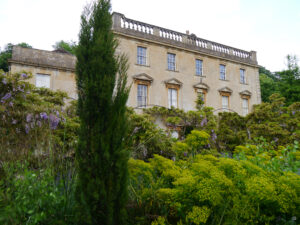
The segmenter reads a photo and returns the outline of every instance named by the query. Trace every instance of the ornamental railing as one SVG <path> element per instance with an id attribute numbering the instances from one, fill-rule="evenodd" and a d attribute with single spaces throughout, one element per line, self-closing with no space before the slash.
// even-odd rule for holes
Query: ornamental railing
<path id="1" fill-rule="evenodd" d="M 232 47 L 200 38 L 193 34 L 186 34 L 164 28 L 139 21 L 127 18 L 121 13 L 114 12 L 112 16 L 113 16 L 113 30 L 123 33 L 133 35 L 144 38 L 157 41 L 168 42 L 176 46 L 182 47 L 186 47 L 192 50 L 196 50 L 201 52 L 223 57 L 248 63 L 257 65 L 256 52 L 251 50 L 250 52 Z"/>

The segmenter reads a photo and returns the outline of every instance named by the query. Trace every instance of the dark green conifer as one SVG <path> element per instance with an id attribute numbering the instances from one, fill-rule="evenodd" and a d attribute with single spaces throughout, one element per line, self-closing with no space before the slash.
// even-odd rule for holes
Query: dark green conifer
<path id="1" fill-rule="evenodd" d="M 79 43 L 76 52 L 77 59 L 76 70 L 78 94 L 78 111 L 81 122 L 78 147 L 76 154 L 76 160 L 78 168 L 79 178 L 77 189 L 77 196 L 81 218 L 79 224 L 86 224 L 124 225 L 126 213 L 125 206 L 127 199 L 127 169 L 128 153 L 125 148 L 125 138 L 127 130 L 127 120 L 125 114 L 129 90 L 126 86 L 128 64 L 125 56 L 116 56 L 115 51 L 117 46 L 117 42 L 111 30 L 112 24 L 112 17 L 110 13 L 110 0 L 97 0 L 88 7 L 86 7 L 81 17 L 81 30 L 79 36 Z"/>

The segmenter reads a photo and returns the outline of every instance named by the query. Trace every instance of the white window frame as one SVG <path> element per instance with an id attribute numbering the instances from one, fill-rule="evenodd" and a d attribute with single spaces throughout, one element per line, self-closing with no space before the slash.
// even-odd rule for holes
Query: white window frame
<path id="1" fill-rule="evenodd" d="M 249 112 L 249 99 L 247 98 L 242 98 L 242 104 L 243 116 L 246 116 Z"/>
<path id="2" fill-rule="evenodd" d="M 177 70 L 176 69 L 176 54 L 172 53 L 167 53 L 167 62 L 168 70 L 173 71 Z"/>
<path id="3" fill-rule="evenodd" d="M 229 109 L 229 96 L 225 95 L 222 95 L 222 109 Z M 225 103 L 224 99 L 228 99 L 226 100 L 226 104 L 223 103 Z"/>
<path id="4" fill-rule="evenodd" d="M 144 109 L 147 105 L 148 95 L 148 85 L 142 84 L 137 84 L 137 106 L 140 107 L 144 107 Z"/>
<path id="5" fill-rule="evenodd" d="M 196 75 L 199 76 L 203 76 L 203 60 L 197 59 L 195 60 L 196 68 Z"/>
<path id="6" fill-rule="evenodd" d="M 220 72 L 220 80 L 226 80 L 226 65 L 220 64 L 219 68 Z"/>
<path id="7" fill-rule="evenodd" d="M 240 83 L 245 84 L 246 84 L 246 78 L 245 73 L 245 69 L 240 69 Z"/>
<path id="8" fill-rule="evenodd" d="M 170 108 L 172 107 L 177 108 L 178 106 L 178 90 L 174 88 L 168 88 L 168 107 Z"/>
<path id="9" fill-rule="evenodd" d="M 43 88 L 49 88 L 50 90 L 51 86 L 51 78 L 50 74 L 45 74 L 37 73 L 35 77 L 35 83 L 36 87 Z"/>
<path id="10" fill-rule="evenodd" d="M 142 46 L 137 46 L 137 64 L 140 65 L 147 65 L 147 48 Z"/>

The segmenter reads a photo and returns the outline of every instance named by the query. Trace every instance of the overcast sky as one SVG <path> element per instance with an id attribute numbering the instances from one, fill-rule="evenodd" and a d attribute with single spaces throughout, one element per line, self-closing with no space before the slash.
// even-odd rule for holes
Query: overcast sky
<path id="1" fill-rule="evenodd" d="M 188 30 L 199 37 L 248 51 L 257 50 L 258 63 L 272 71 L 286 69 L 285 60 L 286 54 L 295 54 L 300 58 L 300 0 L 112 0 L 112 10 L 123 13 L 126 17 L 167 28 L 184 33 Z M 52 50 L 52 46 L 59 40 L 77 41 L 80 27 L 80 17 L 83 7 L 91 0 L 0 0 L 0 46 L 2 50 L 9 41 L 14 44 L 25 42 L 39 49 Z"/>

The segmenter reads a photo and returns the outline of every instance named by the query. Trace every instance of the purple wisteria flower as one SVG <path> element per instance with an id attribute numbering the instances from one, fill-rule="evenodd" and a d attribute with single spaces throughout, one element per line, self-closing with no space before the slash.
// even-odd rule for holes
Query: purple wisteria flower
<path id="1" fill-rule="evenodd" d="M 22 87 L 20 86 L 17 87 L 17 90 L 21 92 L 24 92 L 24 84 Z"/>
<path id="2" fill-rule="evenodd" d="M 17 124 L 17 120 L 13 119 L 12 122 L 12 124 Z"/>
<path id="3" fill-rule="evenodd" d="M 8 93 L 7 93 L 3 96 L 1 100 L 3 100 L 3 101 L 8 99 L 12 97 L 10 96 L 12 96 L 10 92 Z"/>
<path id="4" fill-rule="evenodd" d="M 42 125 L 41 121 L 38 120 L 37 123 L 38 127 L 41 127 Z"/>
<path id="5" fill-rule="evenodd" d="M 210 131 L 212 132 L 212 136 L 211 136 L 214 143 L 216 141 L 217 137 L 217 136 L 213 129 Z"/>
<path id="6" fill-rule="evenodd" d="M 292 111 L 292 115 L 295 115 L 295 111 Z"/>
<path id="7" fill-rule="evenodd" d="M 26 118 L 26 122 L 28 122 L 28 123 L 32 121 L 33 117 L 34 116 L 30 113 L 28 114 L 27 114 Z"/>
<path id="8" fill-rule="evenodd" d="M 184 152 L 183 154 L 186 158 L 188 154 L 187 153 L 187 152 Z"/>
<path id="9" fill-rule="evenodd" d="M 56 129 L 60 121 L 60 118 L 54 115 L 55 114 L 50 114 L 49 117 L 50 124 L 50 128 L 53 130 Z"/>
<path id="10" fill-rule="evenodd" d="M 23 73 L 22 72 L 21 77 L 24 79 L 28 77 L 28 75 L 24 73 Z"/>
<path id="11" fill-rule="evenodd" d="M 13 102 L 9 102 L 9 106 L 12 107 L 13 107 L 14 103 Z"/>
<path id="12" fill-rule="evenodd" d="M 273 139 L 275 140 L 273 141 L 278 142 L 279 139 L 277 137 Z"/>
<path id="13" fill-rule="evenodd" d="M 41 119 L 46 120 L 48 119 L 48 116 L 46 112 L 44 112 L 40 113 L 40 115 Z"/>
<path id="14" fill-rule="evenodd" d="M 201 121 L 200 126 L 202 127 L 207 124 L 207 118 L 206 117 Z"/>
<path id="15" fill-rule="evenodd" d="M 28 124 L 25 124 L 25 130 L 26 134 L 28 134 L 30 130 L 30 128 Z"/>
<path id="16" fill-rule="evenodd" d="M 5 86 L 7 83 L 7 79 L 5 78 L 3 78 L 2 82 Z"/>

